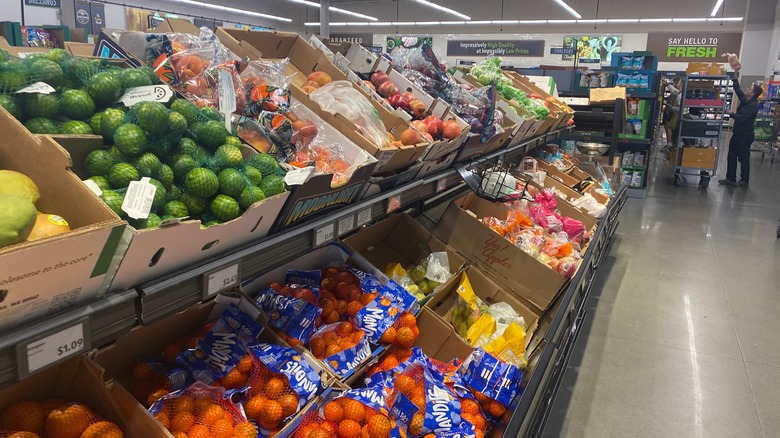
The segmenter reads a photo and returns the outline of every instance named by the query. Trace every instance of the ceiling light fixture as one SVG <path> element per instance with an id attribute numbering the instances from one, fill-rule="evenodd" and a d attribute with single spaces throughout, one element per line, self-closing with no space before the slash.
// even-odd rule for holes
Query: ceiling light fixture
<path id="1" fill-rule="evenodd" d="M 192 0 L 169 0 L 169 1 L 201 7 L 232 13 L 258 17 L 273 20 L 291 23 L 292 19 L 269 14 L 251 11 L 230 7 L 208 3 Z"/>
<path id="2" fill-rule="evenodd" d="M 578 19 L 581 19 L 582 17 L 579 13 L 570 6 L 563 0 L 555 0 L 559 5 L 568 11 Z"/>
<path id="3" fill-rule="evenodd" d="M 334 6 L 330 6 L 328 11 L 335 12 L 345 14 L 360 18 L 366 19 L 372 21 L 378 21 L 378 18 L 343 9 Z M 321 8 L 320 4 L 312 1 L 306 0 L 287 0 L 292 2 L 309 6 L 317 8 Z"/>
<path id="4" fill-rule="evenodd" d="M 536 20 L 503 20 L 481 21 L 443 21 L 393 22 L 389 21 L 353 22 L 333 22 L 329 25 L 335 27 L 380 26 L 422 26 L 445 25 L 472 25 L 476 24 L 485 25 L 515 25 L 519 24 L 523 25 L 542 24 L 583 24 L 602 23 L 606 22 L 611 23 L 680 23 L 691 22 L 695 23 L 710 22 L 738 22 L 743 20 L 744 17 L 703 18 L 694 17 L 690 18 L 654 18 L 630 19 L 626 18 L 614 19 L 582 19 L 578 20 L 570 19 Z M 307 22 L 303 24 L 307 27 L 315 27 L 320 26 L 320 22 Z"/>
<path id="5" fill-rule="evenodd" d="M 519 22 L 519 20 L 493 20 L 492 19 L 491 24 L 518 24 Z"/>
<path id="6" fill-rule="evenodd" d="M 522 24 L 547 24 L 547 20 L 520 20 L 519 23 Z"/>
<path id="7" fill-rule="evenodd" d="M 723 4 L 724 2 L 724 0 L 717 0 L 716 4 L 712 11 L 711 16 L 714 17 L 716 16 L 719 10 Z"/>
<path id="8" fill-rule="evenodd" d="M 622 18 L 618 19 L 608 19 L 607 21 L 610 23 L 635 23 L 639 22 L 639 19 L 627 19 Z"/>
<path id="9" fill-rule="evenodd" d="M 412 0 L 421 4 L 449 13 L 465 20 L 471 20 L 471 17 L 454 10 L 438 4 L 425 0 Z"/>
<path id="10" fill-rule="evenodd" d="M 672 22 L 672 19 L 670 18 L 644 18 L 640 19 L 640 22 Z"/>
<path id="11" fill-rule="evenodd" d="M 466 24 L 479 25 L 491 24 L 491 21 L 489 20 L 485 20 L 483 21 L 466 21 Z"/>
<path id="12" fill-rule="evenodd" d="M 710 18 L 706 21 L 713 22 L 739 22 L 743 20 L 743 17 L 721 17 L 719 18 Z"/>
<path id="13" fill-rule="evenodd" d="M 470 22 L 462 21 L 441 21 L 440 24 L 445 25 L 460 25 L 465 24 Z"/>
<path id="14" fill-rule="evenodd" d="M 706 22 L 708 18 L 675 18 L 671 21 L 676 22 Z"/>
<path id="15" fill-rule="evenodd" d="M 578 23 L 606 23 L 607 21 L 607 19 L 580 19 L 575 21 Z"/>
<path id="16" fill-rule="evenodd" d="M 442 23 L 438 21 L 428 21 L 426 22 L 417 22 L 414 24 L 419 25 L 438 25 Z"/>
<path id="17" fill-rule="evenodd" d="M 547 20 L 547 23 L 552 24 L 570 24 L 577 23 L 578 20 L 570 19 L 555 19 L 551 20 Z"/>

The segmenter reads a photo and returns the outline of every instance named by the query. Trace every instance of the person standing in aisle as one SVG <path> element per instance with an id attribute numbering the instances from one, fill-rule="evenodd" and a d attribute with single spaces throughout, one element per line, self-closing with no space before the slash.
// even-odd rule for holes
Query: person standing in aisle
<path id="1" fill-rule="evenodd" d="M 670 93 L 670 94 L 666 101 L 663 117 L 667 142 L 664 151 L 669 150 L 673 148 L 673 142 L 675 141 L 676 125 L 679 118 L 679 112 L 681 100 L 681 88 L 682 78 L 676 75 L 671 82 L 665 81 L 665 91 Z"/>
<path id="2" fill-rule="evenodd" d="M 762 87 L 754 82 L 744 93 L 741 88 L 736 73 L 733 79 L 734 92 L 740 102 L 736 113 L 729 113 L 734 122 L 732 129 L 732 137 L 730 141 L 727 160 L 727 171 L 726 178 L 719 180 L 719 184 L 734 186 L 748 186 L 750 173 L 750 151 L 754 138 L 754 127 L 758 111 L 758 98 L 763 92 Z M 737 164 L 738 160 L 741 165 L 740 180 L 737 182 Z"/>

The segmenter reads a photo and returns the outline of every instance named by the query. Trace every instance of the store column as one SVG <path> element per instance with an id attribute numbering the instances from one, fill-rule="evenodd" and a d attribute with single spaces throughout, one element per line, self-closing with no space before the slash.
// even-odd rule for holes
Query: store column
<path id="1" fill-rule="evenodd" d="M 780 2 L 777 3 L 774 18 L 774 26 L 769 54 L 768 66 L 767 67 L 769 76 L 776 72 L 780 72 Z"/>
<path id="2" fill-rule="evenodd" d="M 774 64 L 771 57 L 777 58 L 778 54 L 773 42 L 776 19 L 776 10 L 779 0 L 749 0 L 745 16 L 741 51 L 740 56 L 742 67 L 740 82 L 743 86 L 747 86 L 754 81 L 762 80 L 770 75 Z M 770 59 L 767 59 L 767 53 L 770 53 Z"/>

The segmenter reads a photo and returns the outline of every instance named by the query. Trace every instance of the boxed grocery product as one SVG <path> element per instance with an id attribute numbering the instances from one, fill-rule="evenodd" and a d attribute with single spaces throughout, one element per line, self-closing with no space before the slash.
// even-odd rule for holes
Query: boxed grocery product
<path id="1" fill-rule="evenodd" d="M 127 289 L 186 267 L 251 241 L 266 236 L 285 205 L 291 193 L 285 192 L 254 204 L 241 216 L 228 222 L 203 228 L 200 220 L 171 220 L 159 227 L 146 229 L 137 229 L 130 227 L 129 245 L 111 284 L 111 290 Z M 69 153 L 74 164 L 73 168 L 77 175 L 84 175 L 86 180 L 85 158 L 90 152 L 104 148 L 101 136 L 55 136 L 56 141 Z M 246 155 L 257 154 L 245 145 L 242 152 Z"/>
<path id="2" fill-rule="evenodd" d="M 103 202 L 88 189 L 71 169 L 72 163 L 67 153 L 50 138 L 33 136 L 4 109 L 0 109 L 0 131 L 5 136 L 0 146 L 1 192 L 6 195 L 28 194 L 30 201 L 25 200 L 20 216 L 0 218 L 4 247 L 0 249 L 0 327 L 5 328 L 40 318 L 104 294 L 117 267 L 114 257 L 122 257 L 126 248 L 121 242 L 127 223 L 119 220 Z M 8 215 L 13 209 L 7 201 L 1 210 Z M 30 188 L 27 178 L 33 181 L 38 189 Z M 30 241 L 30 235 L 40 240 Z M 26 177 L 8 171 L 20 172 Z"/>
<path id="3" fill-rule="evenodd" d="M 458 271 L 466 261 L 462 256 L 439 240 L 428 230 L 406 213 L 392 216 L 369 227 L 361 229 L 355 234 L 345 239 L 344 243 L 363 256 L 375 267 L 394 277 L 393 269 L 401 268 L 399 275 L 408 276 L 416 287 L 426 283 L 420 292 L 425 296 L 432 296 L 445 278 L 441 271 L 437 272 L 433 266 L 429 275 L 427 265 L 424 270 L 422 264 L 434 253 L 444 252 L 447 256 L 446 273 L 451 275 Z M 430 287 L 431 280 L 436 282 Z M 395 280 L 400 283 L 400 278 Z"/>
<path id="4" fill-rule="evenodd" d="M 607 103 L 616 101 L 618 99 L 626 99 L 626 88 L 618 86 L 613 88 L 606 88 L 590 89 L 589 92 L 590 93 L 589 98 L 591 103 Z"/>
<path id="5" fill-rule="evenodd" d="M 429 146 L 429 142 L 423 141 L 413 145 L 391 146 L 379 146 L 361 133 L 366 133 L 365 129 L 357 126 L 344 114 L 325 111 L 302 89 L 312 73 L 319 72 L 323 83 L 331 82 L 323 78 L 329 78 L 334 81 L 348 81 L 347 76 L 332 63 L 325 54 L 316 49 L 300 36 L 294 33 L 255 31 L 225 28 L 218 28 L 216 34 L 224 45 L 235 54 L 252 59 L 274 59 L 289 58 L 289 74 L 293 75 L 291 91 L 294 96 L 362 148 L 378 159 L 378 163 L 375 172 L 380 173 L 404 168 L 414 164 Z M 410 127 L 408 122 L 397 114 L 388 110 L 375 100 L 371 104 L 386 130 L 396 138 L 400 138 L 401 134 Z"/>
<path id="6" fill-rule="evenodd" d="M 572 195 L 575 193 L 589 193 L 601 203 L 606 203 L 610 199 L 605 195 L 600 193 L 596 190 L 601 189 L 601 185 L 597 182 L 582 192 L 575 190 L 583 181 L 589 178 L 593 180 L 593 177 L 579 169 L 575 166 L 569 169 L 569 173 L 564 172 L 543 160 L 537 160 L 538 169 L 544 170 L 547 174 L 545 181 L 545 187 L 548 183 L 552 187 L 559 188 L 568 195 Z"/>
<path id="7" fill-rule="evenodd" d="M 715 167 L 717 154 L 717 149 L 713 148 L 683 147 L 682 156 L 680 166 L 685 167 L 706 169 Z"/>
<path id="8" fill-rule="evenodd" d="M 502 121 L 502 132 L 496 134 L 490 138 L 483 142 L 480 134 L 469 132 L 466 140 L 460 148 L 458 152 L 457 162 L 463 162 L 495 151 L 507 146 L 512 141 L 515 139 L 515 134 L 519 131 L 518 126 L 513 117 L 509 115 L 510 113 L 501 109 L 496 109 L 501 112 L 503 116 Z M 503 103 L 499 102 L 499 107 Z"/>
<path id="9" fill-rule="evenodd" d="M 517 294 L 530 302 L 540 310 L 546 310 L 552 303 L 568 280 L 566 276 L 554 270 L 522 250 L 482 223 L 482 219 L 487 217 L 506 218 L 509 210 L 505 204 L 491 202 L 470 194 L 452 202 L 448 207 L 434 231 L 434 235 L 455 249 L 481 269 L 501 280 Z M 563 215 L 581 222 L 587 231 L 592 231 L 596 224 L 595 220 L 565 202 L 558 202 L 557 207 Z"/>
<path id="10" fill-rule="evenodd" d="M 43 430 L 55 432 L 60 431 L 65 434 L 55 436 L 117 436 L 116 425 L 124 437 L 133 438 L 160 436 L 166 436 L 165 430 L 123 387 L 112 382 L 104 383 L 104 369 L 85 356 L 78 356 L 52 368 L 43 371 L 0 391 L 0 416 L 11 423 L 4 427 L 11 427 L 15 424 L 24 425 L 28 428 L 34 428 L 39 435 L 44 437 Z M 10 408 L 9 416 L 1 414 Z M 31 402 L 41 403 L 41 406 L 34 406 Z M 17 402 L 28 401 L 22 405 Z M 111 426 L 108 422 L 116 424 Z"/>

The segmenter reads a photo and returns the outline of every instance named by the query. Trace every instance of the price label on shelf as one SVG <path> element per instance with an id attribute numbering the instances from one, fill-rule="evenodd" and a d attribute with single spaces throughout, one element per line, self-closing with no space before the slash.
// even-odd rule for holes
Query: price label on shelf
<path id="1" fill-rule="evenodd" d="M 203 298 L 204 300 L 223 291 L 228 290 L 240 284 L 241 275 L 240 264 L 241 263 L 237 262 L 232 264 L 204 274 L 203 285 Z"/>
<path id="2" fill-rule="evenodd" d="M 90 342 L 88 328 L 88 319 L 84 318 L 75 323 L 59 328 L 52 334 L 37 337 L 26 340 L 17 345 L 17 361 L 19 378 L 22 379 L 45 368 L 87 351 L 90 347 Z"/>
<path id="3" fill-rule="evenodd" d="M 315 230 L 314 242 L 314 246 L 318 247 L 335 239 L 335 225 L 332 223 L 321 227 Z"/>
<path id="4" fill-rule="evenodd" d="M 355 228 L 355 215 L 350 215 L 338 221 L 338 235 L 341 236 L 351 231 Z"/>
<path id="5" fill-rule="evenodd" d="M 401 207 L 401 198 L 399 194 L 398 196 L 394 196 L 389 198 L 388 200 L 388 204 L 386 212 L 389 214 L 397 210 Z"/>
<path id="6" fill-rule="evenodd" d="M 357 217 L 357 226 L 359 227 L 364 225 L 370 222 L 372 215 L 371 208 L 366 208 L 366 209 L 359 211 Z"/>
<path id="7" fill-rule="evenodd" d="M 437 181 L 436 193 L 440 193 L 444 191 L 446 188 L 446 179 L 444 178 L 442 178 Z"/>

